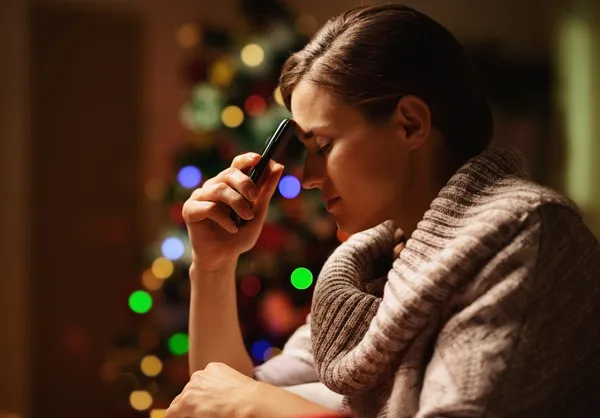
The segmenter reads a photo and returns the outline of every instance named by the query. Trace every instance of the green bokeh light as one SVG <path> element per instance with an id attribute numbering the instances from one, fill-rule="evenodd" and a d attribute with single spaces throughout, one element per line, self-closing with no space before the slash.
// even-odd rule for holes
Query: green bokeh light
<path id="1" fill-rule="evenodd" d="M 300 290 L 304 290 L 308 288 L 312 285 L 313 281 L 313 275 L 311 271 L 304 267 L 299 267 L 294 270 L 291 275 L 291 283 L 295 288 Z"/>
<path id="2" fill-rule="evenodd" d="M 168 341 L 168 345 L 170 352 L 174 355 L 182 355 L 187 353 L 189 349 L 189 338 L 187 334 L 183 333 L 176 333 L 170 337 Z"/>
<path id="3" fill-rule="evenodd" d="M 149 293 L 141 290 L 139 290 L 132 293 L 129 298 L 129 306 L 132 311 L 136 313 L 141 314 L 148 312 L 151 308 L 153 303 L 152 298 Z"/>

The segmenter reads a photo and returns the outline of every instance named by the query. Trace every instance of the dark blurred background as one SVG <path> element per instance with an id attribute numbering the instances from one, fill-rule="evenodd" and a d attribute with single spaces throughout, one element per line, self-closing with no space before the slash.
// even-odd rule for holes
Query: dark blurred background
<path id="1" fill-rule="evenodd" d="M 236 37 L 252 13 L 254 24 L 262 24 L 256 16 L 267 15 L 276 2 L 224 0 L 1 0 L 0 5 L 0 418 L 162 416 L 139 399 L 119 395 L 128 385 L 118 384 L 106 356 L 124 331 L 124 323 L 134 327 L 126 297 L 138 285 L 148 247 L 157 241 L 164 225 L 165 202 L 154 198 L 156 185 L 173 176 L 173 154 L 189 141 L 179 115 L 195 81 L 193 48 L 208 40 L 195 35 L 194 26 L 217 28 Z M 528 157 L 533 178 L 568 195 L 579 204 L 590 227 L 600 236 L 600 121 L 600 2 L 593 0 L 416 0 L 403 2 L 432 16 L 452 31 L 473 55 L 485 79 L 494 107 L 496 122 L 495 145 L 515 145 Z M 288 0 L 284 4 L 306 34 L 349 7 L 380 2 L 351 0 Z M 277 317 L 277 301 L 268 305 Z M 137 415 L 127 413 L 131 401 Z M 181 362 L 172 369 L 181 372 Z"/>

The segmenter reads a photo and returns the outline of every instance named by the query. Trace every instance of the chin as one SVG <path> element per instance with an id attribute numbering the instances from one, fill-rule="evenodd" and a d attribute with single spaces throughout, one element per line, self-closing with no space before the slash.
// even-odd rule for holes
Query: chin
<path id="1" fill-rule="evenodd" d="M 364 218 L 358 217 L 344 216 L 336 217 L 336 222 L 340 230 L 344 233 L 350 235 L 364 231 L 374 227 L 384 222 L 385 219 L 379 221 L 377 220 L 371 220 L 370 222 Z"/>

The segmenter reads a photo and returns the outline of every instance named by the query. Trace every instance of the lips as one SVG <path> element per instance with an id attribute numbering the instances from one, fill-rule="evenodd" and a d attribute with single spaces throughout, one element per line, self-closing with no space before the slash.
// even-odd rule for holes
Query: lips
<path id="1" fill-rule="evenodd" d="M 326 210 L 329 211 L 333 208 L 340 199 L 339 197 L 334 197 L 336 198 L 327 199 L 325 200 L 326 204 Z"/>

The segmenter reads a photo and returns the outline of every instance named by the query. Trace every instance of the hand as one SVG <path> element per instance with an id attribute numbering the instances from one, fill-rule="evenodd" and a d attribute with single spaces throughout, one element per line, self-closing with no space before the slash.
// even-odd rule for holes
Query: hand
<path id="1" fill-rule="evenodd" d="M 234 158 L 230 167 L 211 179 L 207 180 L 201 188 L 195 190 L 183 206 L 182 214 L 186 224 L 192 248 L 194 264 L 199 268 L 212 269 L 237 258 L 241 254 L 249 250 L 255 245 L 266 218 L 269 202 L 276 189 L 284 167 L 270 160 L 259 184 L 255 185 L 243 171 L 256 165 L 260 159 L 259 154 L 247 153 Z M 232 207 L 247 222 L 239 230 L 231 218 Z"/>
<path id="2" fill-rule="evenodd" d="M 166 413 L 165 418 L 215 418 L 222 417 L 233 418 L 250 416 L 249 411 L 254 411 L 254 403 L 258 399 L 257 392 L 259 391 L 260 383 L 223 363 L 209 363 L 205 369 L 194 372 L 190 380 L 181 393 L 172 402 Z"/>
<path id="3" fill-rule="evenodd" d="M 341 414 L 309 401 L 284 389 L 261 382 L 255 380 L 222 363 L 211 363 L 203 370 L 194 372 L 189 382 L 185 387 L 180 395 L 175 398 L 166 412 L 165 418 L 246 418 L 250 417 L 275 418 L 321 416 L 330 418 L 343 416 Z"/>

